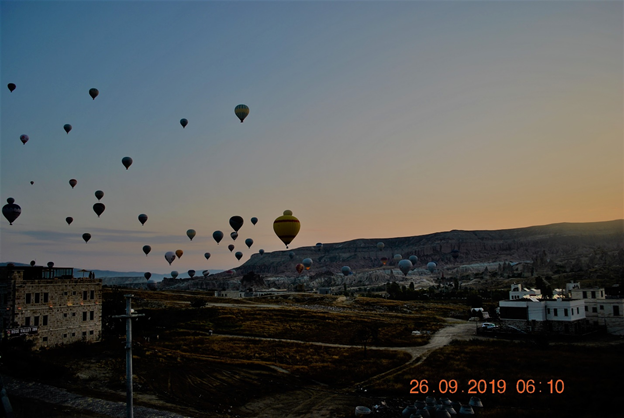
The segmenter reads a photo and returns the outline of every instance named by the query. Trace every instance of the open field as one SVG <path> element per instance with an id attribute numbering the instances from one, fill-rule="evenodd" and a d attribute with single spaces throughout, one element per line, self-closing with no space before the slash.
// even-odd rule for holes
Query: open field
<path id="1" fill-rule="evenodd" d="M 389 405 L 379 416 L 391 416 L 425 394 L 410 394 L 412 380 L 428 379 L 429 389 L 439 391 L 440 380 L 456 380 L 460 391 L 470 389 L 469 380 L 506 381 L 506 393 L 479 393 L 486 407 L 481 416 L 534 416 L 567 417 L 573 410 L 577 416 L 591 416 L 587 405 L 609 417 L 621 390 L 622 344 L 614 341 L 576 345 L 473 339 L 474 325 L 457 319 L 452 327 L 444 317 L 464 307 L 452 303 L 391 301 L 380 299 L 308 296 L 262 298 L 229 304 L 221 298 L 208 298 L 194 292 L 134 292 L 139 297 L 132 306 L 146 316 L 134 323 L 134 363 L 135 405 L 170 411 L 193 417 L 235 416 L 254 417 L 312 417 L 323 418 L 352 416 L 355 405 Z M 108 318 L 124 310 L 123 291 L 106 290 L 105 295 L 105 339 L 101 344 L 87 345 L 80 344 L 33 354 L 18 350 L 3 352 L 3 371 L 18 378 L 25 376 L 84 395 L 120 402 L 125 400 L 125 379 L 124 322 Z M 563 393 L 516 394 L 516 381 L 542 381 L 541 390 L 548 390 L 545 382 L 561 380 L 565 386 Z M 468 402 L 469 394 L 446 394 L 453 400 Z M 191 303 L 199 298 L 206 301 L 206 307 L 192 308 Z M 411 330 L 431 331 L 432 335 L 412 336 Z M 447 345 L 455 337 L 463 340 Z M 21 400 L 22 410 L 30 408 Z"/>

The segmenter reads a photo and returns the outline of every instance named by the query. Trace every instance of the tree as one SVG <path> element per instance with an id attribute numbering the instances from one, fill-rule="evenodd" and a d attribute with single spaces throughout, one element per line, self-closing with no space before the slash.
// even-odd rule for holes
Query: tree
<path id="1" fill-rule="evenodd" d="M 375 324 L 368 323 L 362 325 L 356 329 L 354 335 L 352 339 L 355 343 L 363 346 L 364 350 L 365 358 L 367 358 L 367 346 L 371 343 L 378 342 L 379 338 L 379 327 Z"/>

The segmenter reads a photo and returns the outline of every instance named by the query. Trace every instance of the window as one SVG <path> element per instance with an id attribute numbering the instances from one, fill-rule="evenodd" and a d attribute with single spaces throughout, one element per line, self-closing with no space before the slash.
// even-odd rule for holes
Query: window
<path id="1" fill-rule="evenodd" d="M 588 306 L 584 306 L 586 313 L 588 310 Z"/>
<path id="2" fill-rule="evenodd" d="M 600 305 L 600 310 L 604 310 L 604 305 Z"/>
<path id="3" fill-rule="evenodd" d="M 76 291 L 73 291 L 72 294 L 73 295 L 75 296 L 76 295 Z"/>
<path id="4" fill-rule="evenodd" d="M 39 316 L 32 317 L 34 318 L 34 324 L 32 325 L 36 326 L 39 326 L 40 318 Z"/>
<path id="5" fill-rule="evenodd" d="M 579 314 L 579 307 L 577 307 L 576 310 L 577 314 Z"/>
<path id="6" fill-rule="evenodd" d="M 619 306 L 615 305 L 613 305 L 613 316 L 620 316 L 620 311 Z"/>
<path id="7" fill-rule="evenodd" d="M 31 293 L 26 293 L 26 303 L 29 304 L 31 303 Z"/>
<path id="8" fill-rule="evenodd" d="M 74 312 L 72 312 L 72 317 L 75 317 L 76 315 L 76 313 Z"/>
<path id="9" fill-rule="evenodd" d="M 25 325 L 26 327 L 30 326 L 30 317 L 26 317 L 25 320 Z"/>
<path id="10" fill-rule="evenodd" d="M 64 313 L 63 316 L 65 319 L 67 317 L 67 313 Z"/>
<path id="11" fill-rule="evenodd" d="M 84 292 L 83 290 L 83 300 L 87 300 L 88 293 L 89 292 L 85 290 Z"/>
<path id="12" fill-rule="evenodd" d="M 86 337 L 87 333 L 86 331 L 83 331 L 82 334 L 83 337 Z"/>
<path id="13" fill-rule="evenodd" d="M 549 316 L 551 312 L 550 308 L 547 308 L 547 312 Z"/>
<path id="14" fill-rule="evenodd" d="M 94 335 L 94 331 L 92 330 L 90 330 L 89 333 L 89 335 Z"/>
<path id="15" fill-rule="evenodd" d="M 43 301 L 44 303 L 48 303 L 49 301 L 49 293 L 44 293 L 43 296 Z"/>
<path id="16" fill-rule="evenodd" d="M 83 321 L 86 321 L 87 319 L 87 312 L 85 312 L 87 311 L 83 312 Z"/>
<path id="17" fill-rule="evenodd" d="M 554 308 L 554 316 L 558 316 L 558 309 L 556 308 Z"/>
<path id="18" fill-rule="evenodd" d="M 592 311 L 593 313 L 597 313 L 597 307 L 592 307 Z"/>
<path id="19" fill-rule="evenodd" d="M 568 314 L 568 309 L 566 309 L 568 308 L 564 309 L 564 316 L 566 316 L 567 318 Z"/>
<path id="20" fill-rule="evenodd" d="M 70 335 L 73 337 L 75 337 L 75 332 L 74 332 Z"/>
<path id="21" fill-rule="evenodd" d="M 42 340 L 43 342 L 47 342 L 48 341 L 48 337 L 43 337 Z"/>
<path id="22" fill-rule="evenodd" d="M 604 298 L 604 291 L 601 290 L 600 293 L 602 298 L 603 296 Z"/>
<path id="23" fill-rule="evenodd" d="M 67 334 L 63 334 L 63 338 L 67 338 Z"/>
<path id="24" fill-rule="evenodd" d="M 43 317 L 42 324 L 43 326 L 47 326 L 48 324 L 48 315 L 44 315 Z"/>
<path id="25" fill-rule="evenodd" d="M 34 302 L 36 303 L 40 303 L 40 293 L 35 293 L 34 296 Z"/>
<path id="26" fill-rule="evenodd" d="M 89 318 L 90 320 L 94 320 L 94 311 L 90 311 Z"/>
<path id="27" fill-rule="evenodd" d="M 90 293 L 90 299 L 93 300 L 95 295 L 95 291 L 93 290 L 91 290 Z"/>
<path id="28" fill-rule="evenodd" d="M 595 291 L 591 291 L 591 298 L 594 299 L 596 298 L 596 293 Z"/>
<path id="29" fill-rule="evenodd" d="M 62 293 L 64 294 L 62 295 L 67 296 L 68 294 L 68 292 L 66 291 Z"/>
<path id="30" fill-rule="evenodd" d="M 583 299 L 586 299 L 587 297 L 587 291 L 583 291 Z"/>

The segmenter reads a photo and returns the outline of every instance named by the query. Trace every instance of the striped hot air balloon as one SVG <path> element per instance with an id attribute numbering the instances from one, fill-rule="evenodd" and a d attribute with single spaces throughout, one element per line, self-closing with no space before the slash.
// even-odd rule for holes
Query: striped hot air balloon
<path id="1" fill-rule="evenodd" d="M 240 120 L 242 124 L 244 120 L 248 115 L 249 113 L 249 107 L 243 104 L 240 104 L 235 107 L 235 113 L 236 115 Z"/>
<path id="2" fill-rule="evenodd" d="M 288 210 L 283 211 L 283 215 L 275 219 L 273 226 L 274 231 L 279 238 L 283 241 L 287 249 L 288 246 L 297 235 L 300 229 L 300 223 L 298 219 L 292 215 L 292 211 Z"/>

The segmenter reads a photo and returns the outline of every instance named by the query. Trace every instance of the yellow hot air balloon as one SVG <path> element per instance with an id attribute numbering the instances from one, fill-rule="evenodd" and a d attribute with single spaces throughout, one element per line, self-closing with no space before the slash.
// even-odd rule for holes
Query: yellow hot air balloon
<path id="1" fill-rule="evenodd" d="M 240 104 L 235 107 L 235 113 L 236 115 L 240 120 L 242 124 L 244 120 L 248 115 L 249 113 L 249 107 L 243 104 Z"/>
<path id="2" fill-rule="evenodd" d="M 175 255 L 179 258 L 181 258 L 183 254 L 183 250 L 179 249 L 175 251 Z"/>
<path id="3" fill-rule="evenodd" d="M 292 211 L 288 210 L 285 210 L 282 216 L 279 217 L 274 221 L 273 226 L 274 231 L 279 238 L 283 241 L 287 249 L 289 243 L 295 238 L 298 233 L 300 229 L 300 223 L 298 219 L 292 215 Z"/>

